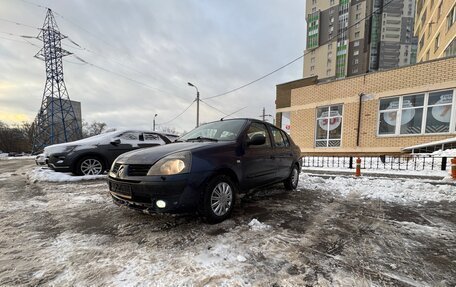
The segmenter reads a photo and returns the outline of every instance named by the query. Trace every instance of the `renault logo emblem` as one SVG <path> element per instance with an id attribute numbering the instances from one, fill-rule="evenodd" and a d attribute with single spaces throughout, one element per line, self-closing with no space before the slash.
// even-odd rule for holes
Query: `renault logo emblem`
<path id="1" fill-rule="evenodd" d="M 118 170 L 117 173 L 117 177 L 123 177 L 125 172 L 125 166 L 123 165 L 121 165 Z"/>

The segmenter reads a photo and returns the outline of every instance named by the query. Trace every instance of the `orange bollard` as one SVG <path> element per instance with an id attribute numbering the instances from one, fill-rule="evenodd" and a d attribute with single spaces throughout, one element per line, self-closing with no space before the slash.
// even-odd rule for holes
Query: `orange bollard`
<path id="1" fill-rule="evenodd" d="M 358 176 L 361 176 L 361 159 L 358 157 L 356 160 L 356 174 L 354 175 Z"/>
<path id="2" fill-rule="evenodd" d="M 456 180 L 456 157 L 452 159 L 451 160 L 451 174 L 453 179 Z"/>

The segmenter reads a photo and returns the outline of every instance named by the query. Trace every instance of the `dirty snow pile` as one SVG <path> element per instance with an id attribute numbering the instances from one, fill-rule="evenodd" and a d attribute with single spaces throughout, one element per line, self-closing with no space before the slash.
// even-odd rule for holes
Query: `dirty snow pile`
<path id="1" fill-rule="evenodd" d="M 432 153 L 432 156 L 441 157 L 456 157 L 456 149 L 450 149 L 444 150 L 442 151 L 441 149 Z"/>
<path id="2" fill-rule="evenodd" d="M 255 218 L 251 220 L 248 225 L 252 231 L 257 231 L 266 230 L 270 228 L 270 226 L 266 224 L 262 223 Z"/>
<path id="3" fill-rule="evenodd" d="M 419 203 L 425 203 L 429 201 L 437 202 L 440 201 L 447 201 L 451 202 L 456 201 L 456 186 L 449 184 L 436 185 L 416 180 L 401 180 L 395 179 L 373 178 L 361 177 L 363 178 L 345 177 L 337 177 L 326 179 L 316 176 L 310 176 L 304 173 L 300 175 L 300 182 L 299 187 L 303 189 L 328 191 L 337 193 L 344 197 L 360 197 L 370 199 L 378 199 L 389 202 L 404 203 L 414 202 Z"/>
<path id="4" fill-rule="evenodd" d="M 50 169 L 41 167 L 36 167 L 30 171 L 27 175 L 28 180 L 32 182 L 38 182 L 42 181 L 51 182 L 72 182 L 90 180 L 102 179 L 106 178 L 106 175 L 95 175 L 75 176 L 70 173 L 66 173 L 56 172 Z"/>

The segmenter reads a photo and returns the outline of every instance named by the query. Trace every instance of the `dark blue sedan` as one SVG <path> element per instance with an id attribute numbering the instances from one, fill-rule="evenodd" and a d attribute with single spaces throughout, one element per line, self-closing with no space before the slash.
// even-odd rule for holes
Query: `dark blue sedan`
<path id="1" fill-rule="evenodd" d="M 137 209 L 146 209 L 150 212 L 163 213 L 173 213 L 197 211 L 210 223 L 217 223 L 229 217 L 233 209 L 237 193 L 244 193 L 251 189 L 280 182 L 284 183 L 285 190 L 297 189 L 300 169 L 300 149 L 294 143 L 289 135 L 282 130 L 268 123 L 253 119 L 230 119 L 204 124 L 178 139 L 175 143 L 157 147 L 142 149 L 126 153 L 118 157 L 114 162 L 109 173 L 109 189 L 115 203 Z"/>

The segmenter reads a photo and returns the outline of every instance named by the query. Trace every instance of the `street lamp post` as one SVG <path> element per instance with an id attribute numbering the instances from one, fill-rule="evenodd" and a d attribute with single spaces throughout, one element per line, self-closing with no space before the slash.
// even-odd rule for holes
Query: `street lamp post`
<path id="1" fill-rule="evenodd" d="M 200 126 L 199 125 L 199 100 L 200 102 L 199 96 L 199 92 L 198 88 L 194 85 L 192 83 L 188 82 L 188 85 L 194 87 L 196 89 L 197 93 L 196 101 L 197 103 L 197 112 L 196 127 Z"/>
<path id="2" fill-rule="evenodd" d="M 155 114 L 153 120 L 153 131 L 155 131 L 155 125 L 156 127 L 155 120 L 158 115 L 159 114 Z"/>

